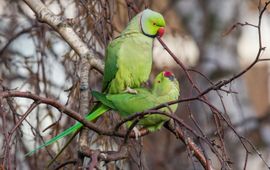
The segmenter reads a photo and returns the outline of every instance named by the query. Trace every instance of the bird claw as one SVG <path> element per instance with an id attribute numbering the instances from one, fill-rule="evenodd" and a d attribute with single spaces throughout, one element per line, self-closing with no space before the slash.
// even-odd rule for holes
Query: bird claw
<path id="1" fill-rule="evenodd" d="M 137 91 L 134 89 L 132 89 L 129 87 L 128 86 L 124 92 L 130 93 L 133 94 L 137 94 Z"/>
<path id="2" fill-rule="evenodd" d="M 140 135 L 141 137 L 141 134 L 138 128 L 134 127 L 133 130 L 135 135 L 135 139 L 138 140 L 139 138 Z"/>
<path id="3" fill-rule="evenodd" d="M 107 154 L 103 153 L 100 153 L 100 157 L 101 156 L 105 159 L 107 159 Z"/>

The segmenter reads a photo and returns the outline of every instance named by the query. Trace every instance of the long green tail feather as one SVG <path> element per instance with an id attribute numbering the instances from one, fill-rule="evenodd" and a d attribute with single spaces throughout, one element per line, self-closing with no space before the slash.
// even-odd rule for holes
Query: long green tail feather
<path id="1" fill-rule="evenodd" d="M 76 124 L 67 129 L 63 132 L 59 134 L 43 144 L 31 151 L 26 154 L 25 156 L 27 156 L 31 155 L 37 151 L 47 146 L 64 137 L 68 135 L 73 132 L 75 132 L 81 128 L 84 125 L 79 122 L 76 123 Z M 86 116 L 86 119 L 89 121 L 91 121 L 97 118 L 104 113 L 110 109 L 110 108 L 104 105 L 100 105 L 100 107 L 99 107 L 95 110 Z"/>

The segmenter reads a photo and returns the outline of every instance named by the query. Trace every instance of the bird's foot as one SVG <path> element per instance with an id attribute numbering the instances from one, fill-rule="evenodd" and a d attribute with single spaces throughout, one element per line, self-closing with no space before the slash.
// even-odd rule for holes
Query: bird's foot
<path id="1" fill-rule="evenodd" d="M 137 94 L 137 91 L 134 89 L 132 89 L 129 87 L 128 86 L 124 92 L 130 93 L 133 94 Z"/>
<path id="2" fill-rule="evenodd" d="M 141 137 L 141 134 L 138 128 L 134 127 L 133 130 L 135 135 L 135 139 L 138 140 L 139 138 L 140 135 Z"/>
<path id="3" fill-rule="evenodd" d="M 101 156 L 105 159 L 107 159 L 107 154 L 103 153 L 100 153 L 100 157 Z"/>

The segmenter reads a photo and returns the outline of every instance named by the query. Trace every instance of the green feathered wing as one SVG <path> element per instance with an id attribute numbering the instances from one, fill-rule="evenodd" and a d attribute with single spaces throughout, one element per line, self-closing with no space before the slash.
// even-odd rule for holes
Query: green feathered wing
<path id="1" fill-rule="evenodd" d="M 50 145 L 56 141 L 72 133 L 76 132 L 76 131 L 81 129 L 83 126 L 84 125 L 79 122 L 67 129 L 63 132 L 59 134 L 43 144 L 31 151 L 26 154 L 25 156 L 31 155 L 37 151 L 49 145 Z M 105 105 L 101 105 L 92 112 L 86 116 L 86 119 L 89 121 L 95 120 L 97 118 L 107 111 L 111 109 Z"/>

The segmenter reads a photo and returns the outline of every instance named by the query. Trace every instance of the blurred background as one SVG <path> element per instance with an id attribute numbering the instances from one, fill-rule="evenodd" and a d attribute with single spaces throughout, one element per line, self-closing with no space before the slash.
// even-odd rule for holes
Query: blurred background
<path id="1" fill-rule="evenodd" d="M 258 6 L 264 7 L 265 0 L 200 0 L 138 0 L 134 1 L 116 0 L 109 1 L 103 0 L 43 0 L 44 4 L 57 15 L 64 17 L 88 46 L 99 58 L 104 59 L 105 49 L 109 42 L 123 30 L 130 19 L 136 14 L 131 5 L 141 10 L 149 8 L 159 12 L 163 15 L 167 23 L 165 35 L 162 39 L 177 57 L 188 67 L 193 79 L 202 91 L 211 86 L 211 82 L 216 82 L 227 79 L 247 68 L 254 60 L 259 49 L 259 41 L 257 28 L 249 25 L 233 27 L 238 22 L 257 25 L 259 18 Z M 29 7 L 22 1 L 13 0 L 9 1 L 0 0 L 0 90 L 9 90 L 29 91 L 38 95 L 57 99 L 68 107 L 78 111 L 80 61 L 78 57 L 65 41 L 47 24 L 39 22 Z M 219 141 L 213 119 L 213 114 L 208 106 L 198 101 L 181 103 L 176 114 L 197 131 L 201 131 L 211 140 L 213 145 L 223 157 L 223 161 L 219 160 L 214 151 L 204 142 L 194 139 L 210 160 L 215 169 L 268 169 L 266 163 L 270 164 L 270 157 L 269 78 L 269 65 L 267 60 L 258 63 L 239 78 L 218 91 L 212 91 L 207 94 L 209 101 L 218 108 L 233 125 L 238 134 L 246 138 L 244 145 L 230 127 L 221 121 L 221 125 L 224 133 L 223 140 Z M 50 157 L 45 150 L 34 156 L 25 158 L 23 154 L 73 124 L 74 121 L 50 106 L 40 104 L 28 117 L 12 138 L 11 149 L 7 156 L 6 151 L 6 136 L 13 127 L 16 121 L 24 114 L 31 104 L 31 100 L 16 98 L 10 98 L 4 101 L 5 112 L 0 112 L 0 169 L 5 168 L 8 159 L 12 164 L 12 169 L 28 169 L 43 168 Z M 163 128 L 162 130 L 143 137 L 141 145 L 137 144 L 139 149 L 134 151 L 130 159 L 125 164 L 116 166 L 121 169 L 204 169 L 192 155 L 180 140 Z M 157 40 L 154 44 L 154 65 L 149 83 L 157 73 L 165 69 L 175 72 L 180 83 L 181 91 L 181 98 L 191 97 L 197 94 L 192 87 L 183 71 L 163 48 Z M 267 47 L 260 58 L 269 58 L 270 52 L 270 21 L 269 6 L 262 18 L 262 46 Z M 100 90 L 101 86 L 102 75 L 95 70 L 91 70 L 91 89 Z M 76 141 L 73 141 L 63 157 L 57 163 L 76 158 Z M 63 142 L 59 142 L 49 149 L 51 154 L 55 154 Z M 55 125 L 43 132 L 51 124 Z M 193 116 L 198 124 L 194 123 Z M 101 140 L 107 140 L 104 136 Z"/>

